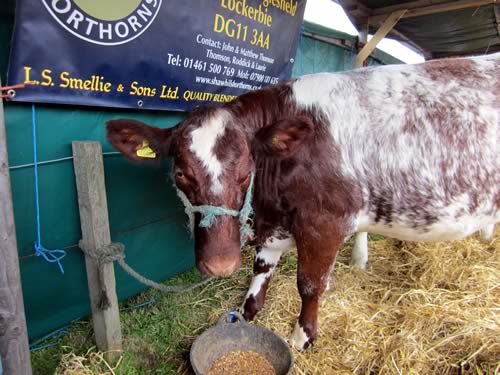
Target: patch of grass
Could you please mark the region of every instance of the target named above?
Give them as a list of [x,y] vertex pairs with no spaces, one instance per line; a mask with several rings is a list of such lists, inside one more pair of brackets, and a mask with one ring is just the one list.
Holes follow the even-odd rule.
[[62,338],[54,340],[55,339],[50,339],[45,342],[41,342],[38,346],[48,345],[57,342],[60,344],[42,350],[31,353],[33,372],[36,375],[40,375],[53,374],[59,363],[63,355],[64,355],[72,351],[80,353],[85,353],[88,349],[90,347],[94,345],[92,327],[89,321],[84,320],[72,323]]

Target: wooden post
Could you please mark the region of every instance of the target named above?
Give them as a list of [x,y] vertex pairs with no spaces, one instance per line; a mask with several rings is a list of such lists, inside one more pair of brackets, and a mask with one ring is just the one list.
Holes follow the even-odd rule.
[[367,24],[363,26],[363,29],[358,31],[359,39],[359,41],[364,44],[365,46],[368,41],[368,34],[369,24]]
[[28,375],[32,374],[28,339],[20,275],[18,254],[14,219],[8,158],[3,102],[0,98],[0,358],[5,375]]
[[[368,35],[369,25],[368,23],[362,27],[364,28],[360,30],[358,30],[358,38],[359,42],[363,45],[363,47],[367,44],[368,40]],[[364,61],[358,66],[356,60],[355,61],[355,68],[359,68],[359,67],[364,66]]]
[[[84,248],[96,249],[109,245],[111,240],[110,235],[102,153],[101,145],[97,142],[72,142],[74,165],[78,196],[82,234],[82,240]],[[95,259],[85,255],[88,283],[92,312],[93,327],[98,350],[105,352],[105,357],[109,362],[113,362],[121,355],[122,347],[122,338],[119,315],[118,303],[115,286],[115,279],[113,263],[104,264],[104,280],[110,305],[108,309],[102,310],[97,306],[101,295],[98,264]]]
[[355,67],[357,68],[363,66],[363,63],[368,57],[376,47],[381,40],[390,32],[400,19],[407,11],[406,9],[396,11],[391,14],[387,18],[377,31],[370,41],[366,44],[358,54],[356,58]]

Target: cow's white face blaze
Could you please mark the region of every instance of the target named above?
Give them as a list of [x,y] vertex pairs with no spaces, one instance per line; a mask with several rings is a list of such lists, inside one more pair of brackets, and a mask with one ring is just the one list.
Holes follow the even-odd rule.
[[189,148],[192,153],[198,158],[212,179],[210,189],[216,196],[223,192],[223,187],[221,182],[219,179],[223,172],[223,166],[216,154],[216,146],[217,142],[224,134],[229,117],[228,113],[224,111],[220,111],[204,121],[204,125],[194,129],[191,133],[191,144]]

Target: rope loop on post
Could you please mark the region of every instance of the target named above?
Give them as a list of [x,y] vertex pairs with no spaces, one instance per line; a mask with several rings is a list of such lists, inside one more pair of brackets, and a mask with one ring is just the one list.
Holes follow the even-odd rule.
[[84,253],[86,255],[92,258],[97,262],[99,274],[99,282],[101,290],[101,294],[97,306],[100,310],[105,310],[110,307],[110,303],[104,281],[104,265],[112,262],[117,261],[124,271],[139,282],[145,285],[153,288],[165,293],[186,292],[208,283],[213,278],[205,278],[201,281],[193,284],[169,286],[161,284],[146,278],[135,271],[125,262],[125,246],[121,243],[115,243],[113,242],[97,249],[92,249],[86,248],[83,244],[83,240],[79,240],[79,247]]
[[87,249],[83,247],[83,241],[80,241],[79,244],[80,249],[87,255],[94,259],[99,263],[105,264],[110,263],[119,259],[124,259],[125,257],[124,251],[125,247],[122,243],[116,243],[112,242],[106,246],[101,247],[97,249]]

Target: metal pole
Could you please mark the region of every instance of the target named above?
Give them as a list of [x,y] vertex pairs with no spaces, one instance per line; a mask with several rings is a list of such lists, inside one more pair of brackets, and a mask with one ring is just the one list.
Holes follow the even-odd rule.
[[8,165],[8,157],[3,102],[0,98],[0,356],[4,375],[31,375],[32,371],[31,367],[29,347],[20,275],[18,254],[13,209],[10,177]]

